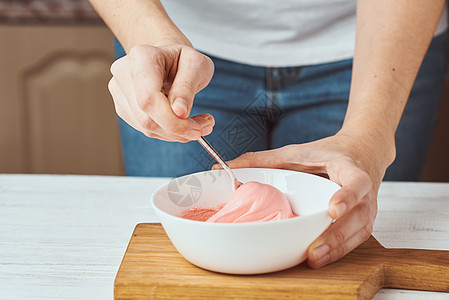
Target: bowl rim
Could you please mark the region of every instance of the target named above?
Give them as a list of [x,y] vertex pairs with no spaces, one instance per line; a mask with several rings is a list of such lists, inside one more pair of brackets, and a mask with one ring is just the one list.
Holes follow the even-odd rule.
[[[254,222],[232,223],[209,223],[202,221],[187,219],[168,213],[159,208],[155,203],[155,195],[161,190],[169,184],[168,182],[163,184],[153,191],[151,195],[151,206],[155,212],[176,220],[193,224],[208,224],[205,226],[227,226],[236,227],[259,226],[266,226],[266,224],[286,224],[289,222],[297,222],[298,220],[314,216],[328,211],[328,208],[318,211],[312,214],[303,215],[282,220],[271,221],[267,222]],[[264,170],[273,170],[285,172],[290,173],[299,173],[304,174],[308,176],[312,176],[321,178],[321,179],[329,181],[337,187],[340,187],[332,194],[334,195],[342,187],[329,179],[316,175],[304,172],[290,170],[270,168],[237,168],[234,170],[251,170],[255,169]],[[208,170],[188,174],[178,177],[170,178],[173,180],[187,176],[191,176],[197,174],[201,174],[206,172],[217,171],[221,170]],[[327,214],[333,223],[335,221]]]

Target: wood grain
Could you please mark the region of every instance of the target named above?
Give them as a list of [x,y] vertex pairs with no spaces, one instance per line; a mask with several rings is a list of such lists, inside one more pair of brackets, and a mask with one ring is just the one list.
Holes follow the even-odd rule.
[[371,299],[382,287],[449,292],[449,251],[400,249],[384,249],[373,236],[358,248],[341,260],[320,269],[311,269],[305,263],[281,272],[259,275],[232,275],[215,273],[196,267],[184,259],[174,248],[160,224],[138,224],[133,234],[115,281],[114,290],[115,299],[293,299]]
[[[0,174],[0,299],[17,300],[27,299],[38,300],[75,300],[84,299],[113,300],[114,281],[136,223],[159,222],[149,202],[151,191],[168,182],[170,178],[155,178],[99,176],[22,175]],[[380,243],[389,247],[407,247],[440,250],[449,250],[448,238],[449,234],[449,184],[439,183],[416,183],[382,182],[379,198],[379,210],[373,234]],[[379,291],[373,299],[378,300],[449,300],[449,293],[385,288]]]

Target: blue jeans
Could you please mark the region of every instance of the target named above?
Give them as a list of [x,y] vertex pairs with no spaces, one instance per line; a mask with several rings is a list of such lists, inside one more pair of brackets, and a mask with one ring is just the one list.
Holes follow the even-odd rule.
[[[233,159],[248,151],[258,151],[281,147],[285,145],[305,143],[333,135],[341,128],[347,108],[350,88],[352,59],[318,65],[280,68],[257,67],[211,57],[215,65],[215,73],[209,85],[196,95],[191,115],[211,113],[217,121],[213,132],[207,138],[225,160]],[[422,65],[415,83],[396,134],[397,157],[394,163],[389,167],[384,180],[419,180],[431,140],[437,116],[447,64],[447,38],[445,33],[434,38]],[[148,138],[120,120],[121,137],[126,174],[133,176],[156,176],[173,177],[210,169],[214,161],[198,142],[194,141],[184,144]],[[117,41],[115,45],[118,58],[125,54]]]

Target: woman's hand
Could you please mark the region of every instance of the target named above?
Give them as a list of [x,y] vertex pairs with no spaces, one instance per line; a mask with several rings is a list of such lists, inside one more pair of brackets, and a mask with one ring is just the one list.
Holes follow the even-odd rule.
[[[309,143],[297,145],[290,145],[277,149],[265,151],[247,153],[229,162],[230,168],[261,167],[295,170],[324,176],[340,185],[341,189],[334,194],[329,203],[328,213],[336,221],[319,237],[311,245],[308,250],[308,262],[311,267],[317,268],[337,260],[345,255],[369,238],[372,231],[375,217],[377,213],[377,192],[387,166],[392,162],[380,163],[375,155],[371,156],[366,153],[370,151],[364,144],[354,144],[354,139],[344,134],[338,134],[331,137]],[[220,167],[214,164],[214,169]],[[373,158],[367,160],[367,156]]]
[[114,101],[117,114],[132,127],[150,137],[168,141],[188,142],[210,134],[215,123],[214,118],[209,114],[203,114],[189,117],[195,94],[207,86],[212,77],[214,69],[213,63],[210,58],[198,52],[189,46],[181,45],[172,45],[159,47],[149,46],[137,46],[131,49],[127,55],[115,61],[111,67],[111,71],[113,76],[109,83],[109,89]]

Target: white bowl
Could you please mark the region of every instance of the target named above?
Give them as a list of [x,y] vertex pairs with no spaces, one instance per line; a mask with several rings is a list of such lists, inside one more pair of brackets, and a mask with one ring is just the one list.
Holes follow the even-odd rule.
[[291,204],[293,211],[301,216],[286,220],[256,223],[208,223],[184,219],[178,216],[186,209],[193,207],[213,207],[230,199],[233,190],[229,179],[223,170],[208,171],[187,175],[176,179],[156,190],[152,196],[152,205],[172,243],[182,256],[193,264],[212,271],[235,274],[255,274],[272,272],[290,268],[305,261],[307,248],[333,221],[327,214],[329,198],[341,187],[335,183],[322,177],[304,173],[285,170],[255,168],[251,169],[234,169],[236,177],[242,182],[255,181],[272,185],[285,193]]

